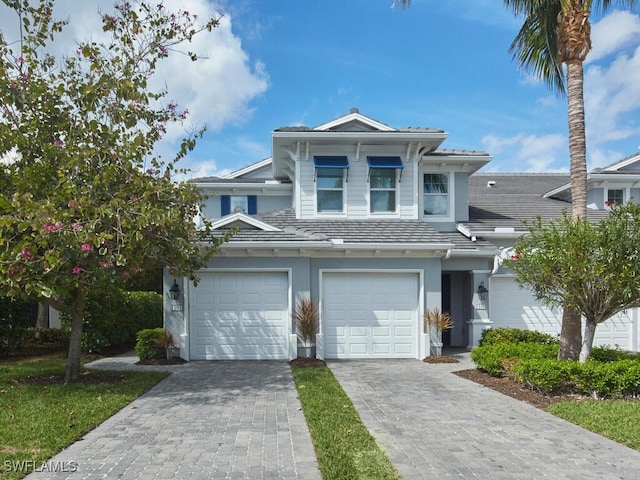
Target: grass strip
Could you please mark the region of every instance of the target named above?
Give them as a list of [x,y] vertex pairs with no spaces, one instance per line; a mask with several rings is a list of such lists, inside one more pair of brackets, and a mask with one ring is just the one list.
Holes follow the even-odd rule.
[[554,415],[634,449],[640,450],[640,401],[610,400],[587,400],[578,402],[568,401],[550,405],[546,410]]
[[321,473],[326,480],[373,480],[392,479],[396,480],[401,478],[385,454],[379,447],[361,420],[352,403],[328,368],[324,367],[291,367],[303,410],[313,442]]
[[[163,372],[112,372],[107,382],[96,381],[67,384],[40,382],[31,383],[36,379],[64,374],[66,359],[61,356],[49,356],[4,363],[0,367],[0,477],[13,480],[21,478],[63,449],[97,426],[168,375]],[[105,374],[108,372],[95,372],[94,375]]]

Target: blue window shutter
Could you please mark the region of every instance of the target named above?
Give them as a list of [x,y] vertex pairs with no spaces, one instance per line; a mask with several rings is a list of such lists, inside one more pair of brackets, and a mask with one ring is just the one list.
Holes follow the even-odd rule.
[[229,215],[230,211],[230,196],[228,195],[222,195],[221,198],[221,216]]
[[252,195],[248,196],[248,213],[249,215],[256,214],[257,212],[257,196],[255,195]]

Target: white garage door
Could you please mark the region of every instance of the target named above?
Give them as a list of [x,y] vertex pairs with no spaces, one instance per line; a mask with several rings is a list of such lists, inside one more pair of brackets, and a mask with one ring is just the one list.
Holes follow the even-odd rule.
[[191,289],[190,316],[191,358],[207,360],[222,359],[288,359],[287,341],[289,332],[288,297],[288,275],[283,272],[245,272],[241,273],[204,273],[197,287]]
[[[490,319],[493,323],[492,328],[509,327],[541,331],[553,335],[557,335],[561,332],[562,316],[562,308],[556,308],[548,307],[535,299],[529,290],[521,289],[513,277],[491,277],[489,292],[490,302]],[[633,350],[632,331],[634,327],[630,311],[621,313],[598,325],[594,340],[594,345],[599,346],[605,345],[618,346],[623,349]]]
[[324,273],[323,278],[323,327],[325,358],[417,358],[419,278],[417,274],[347,273]]

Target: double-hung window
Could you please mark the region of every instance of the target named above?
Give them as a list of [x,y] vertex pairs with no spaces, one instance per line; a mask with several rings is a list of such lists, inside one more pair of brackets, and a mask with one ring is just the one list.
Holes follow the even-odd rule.
[[370,191],[370,213],[385,213],[396,212],[396,170],[387,168],[371,168],[369,173]]
[[341,168],[318,168],[316,173],[317,177],[317,212],[342,212],[344,203],[344,174],[345,170]]
[[425,173],[423,185],[423,214],[426,216],[440,216],[445,217],[449,215],[449,206],[450,202],[449,195],[449,175],[445,173]]

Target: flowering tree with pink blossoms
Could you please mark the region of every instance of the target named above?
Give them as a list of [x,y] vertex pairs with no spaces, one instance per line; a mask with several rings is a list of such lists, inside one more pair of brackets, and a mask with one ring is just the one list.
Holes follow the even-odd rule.
[[120,3],[108,14],[102,12],[103,31],[110,37],[106,43],[85,42],[61,61],[47,53],[51,42],[66,24],[52,19],[53,0],[42,0],[34,7],[26,0],[2,1],[15,12],[21,35],[17,42],[0,36],[0,292],[10,295],[36,298],[71,316],[71,336],[65,381],[71,382],[79,379],[81,335],[87,294],[111,288],[133,273],[146,268],[169,266],[179,275],[191,276],[211,257],[222,240],[208,242],[209,224],[197,229],[194,220],[202,200],[194,186],[174,179],[182,171],[176,164],[193,148],[202,131],[187,135],[175,157],[168,162],[155,155],[153,148],[171,123],[184,121],[187,113],[165,99],[167,91],[151,91],[148,85],[157,63],[174,51],[198,60],[197,54],[184,50],[193,36],[210,31],[219,24],[215,17],[203,23],[187,11],[169,12],[161,5]]

